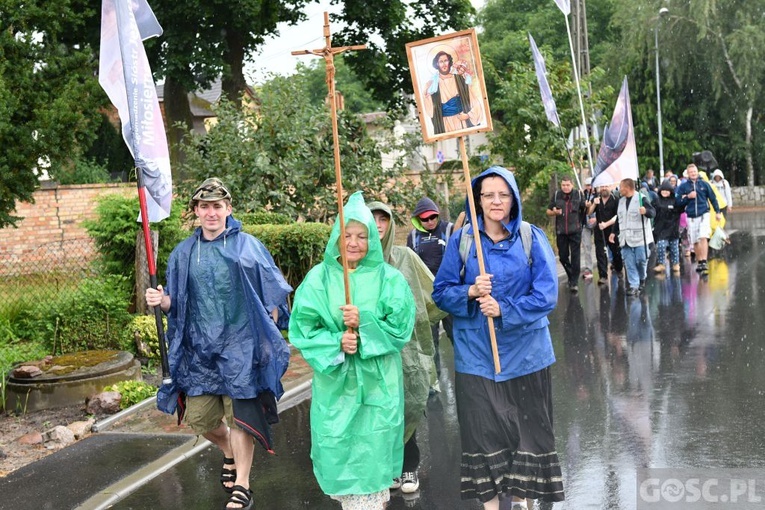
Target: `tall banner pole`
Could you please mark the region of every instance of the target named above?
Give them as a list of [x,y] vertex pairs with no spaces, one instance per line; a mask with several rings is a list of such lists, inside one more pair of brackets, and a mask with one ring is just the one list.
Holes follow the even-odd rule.
[[[470,217],[474,219],[477,218],[475,203],[471,185],[471,176],[469,167],[469,163],[465,146],[464,137],[459,137],[459,144],[463,170],[463,174],[466,185],[466,193],[469,207]],[[487,320],[494,365],[496,373],[500,373],[501,369],[493,317],[487,316]],[[479,270],[481,276],[486,275],[483,252],[480,234],[477,229],[478,222],[474,220],[474,233],[476,253]]]
[[[586,133],[585,139],[587,148],[587,157],[589,165],[590,175],[593,175],[594,166],[593,164],[589,136],[581,91],[579,75],[574,52],[573,43],[570,26],[567,13],[564,13],[572,61],[572,66],[577,90],[580,109],[582,124],[585,127]],[[577,176],[577,182],[581,190],[581,184]]]
[[[168,217],[171,209],[172,189],[169,157],[164,126],[153,79],[143,43],[145,39],[161,35],[162,29],[146,0],[103,0],[99,70],[99,82],[118,111],[122,122],[123,137],[135,161],[141,221],[146,249],[150,284],[153,288],[157,289],[157,277],[149,221],[156,222]],[[160,354],[163,384],[171,384],[167,347],[161,309],[157,306],[154,311]]]
[[331,44],[331,35],[328,12],[324,12],[324,29],[325,47],[317,50],[309,50],[293,51],[291,55],[304,55],[308,54],[321,56],[325,59],[326,67],[326,76],[328,88],[332,127],[334,163],[336,186],[336,194],[338,209],[338,220],[340,224],[340,241],[339,246],[343,271],[343,278],[346,304],[351,304],[349,272],[345,242],[345,223],[343,205],[343,191],[339,141],[339,133],[337,115],[337,97],[335,83],[335,76],[334,55],[350,50],[366,50],[366,45],[359,45],[333,48]]

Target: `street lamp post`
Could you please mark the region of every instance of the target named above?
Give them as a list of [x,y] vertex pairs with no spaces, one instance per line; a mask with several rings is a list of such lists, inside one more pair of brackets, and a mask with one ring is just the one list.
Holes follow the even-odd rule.
[[656,77],[657,112],[658,124],[658,140],[659,150],[660,168],[659,179],[663,178],[664,172],[663,142],[662,123],[660,84],[659,55],[658,36],[659,24],[662,16],[668,13],[669,11],[666,7],[662,7],[659,11],[659,15],[657,19],[657,23],[654,31],[655,35],[655,55]]

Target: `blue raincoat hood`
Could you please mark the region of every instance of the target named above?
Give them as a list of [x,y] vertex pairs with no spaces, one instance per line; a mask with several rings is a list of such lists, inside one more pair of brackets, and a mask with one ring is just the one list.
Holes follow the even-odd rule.
[[[513,196],[513,203],[511,207],[509,222],[505,226],[506,230],[514,236],[519,230],[522,219],[522,207],[519,190],[514,175],[504,167],[496,166],[492,166],[473,179],[471,183],[471,187],[476,207],[476,213],[479,218],[478,224],[479,230],[483,230],[483,221],[480,195],[481,183],[485,178],[495,176],[500,177],[506,181]],[[474,224],[471,218],[469,204],[466,196],[465,203],[465,209],[468,223]]]

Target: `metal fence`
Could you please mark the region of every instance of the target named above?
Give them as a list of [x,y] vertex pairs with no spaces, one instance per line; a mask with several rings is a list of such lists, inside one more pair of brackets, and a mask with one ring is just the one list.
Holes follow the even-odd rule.
[[[56,304],[63,295],[75,291],[87,280],[98,276],[101,272],[99,268],[97,250],[93,241],[89,236],[62,241],[45,243],[22,252],[6,253],[0,263],[0,320],[4,319],[11,323],[23,311],[34,311],[42,315]],[[132,264],[134,253],[125,253],[126,264]]]

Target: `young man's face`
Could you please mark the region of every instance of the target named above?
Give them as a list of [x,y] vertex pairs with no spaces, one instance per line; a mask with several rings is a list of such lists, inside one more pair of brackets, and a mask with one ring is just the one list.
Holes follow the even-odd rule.
[[381,240],[383,239],[389,228],[390,224],[390,217],[383,211],[375,210],[377,211],[373,211],[373,214],[377,228],[377,231]]
[[697,167],[693,166],[689,166],[686,170],[688,175],[688,179],[695,181],[698,177],[698,171]]
[[565,193],[570,193],[573,189],[573,182],[569,180],[563,180],[565,181],[561,181],[561,190]]
[[199,218],[201,227],[205,238],[209,239],[213,239],[225,230],[226,222],[226,218],[231,214],[232,210],[230,203],[225,200],[219,200],[215,201],[198,201],[194,209],[195,215]]

